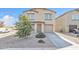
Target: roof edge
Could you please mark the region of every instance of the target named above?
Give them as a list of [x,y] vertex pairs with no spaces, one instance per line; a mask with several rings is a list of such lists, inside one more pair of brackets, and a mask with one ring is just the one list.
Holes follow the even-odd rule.
[[49,10],[48,8],[32,8],[29,10],[27,10],[22,13],[29,11],[31,11],[38,12],[36,11],[34,10],[36,9],[42,9],[50,11],[55,13],[57,12],[53,10]]
[[61,17],[62,16],[63,16],[68,13],[75,11],[79,11],[78,7],[77,9],[72,10],[68,11],[57,17],[55,18],[57,19]]

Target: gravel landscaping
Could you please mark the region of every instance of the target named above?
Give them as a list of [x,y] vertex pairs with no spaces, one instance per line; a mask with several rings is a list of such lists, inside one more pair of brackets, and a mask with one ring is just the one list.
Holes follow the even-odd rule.
[[38,39],[39,40],[37,37],[36,39],[34,35],[30,37],[28,38],[30,39],[20,39],[14,36],[15,35],[11,35],[6,37],[0,38],[0,49],[7,49],[12,48],[16,48],[20,49],[18,48],[24,49],[22,48],[27,49],[33,48],[36,49],[56,49],[54,45],[52,44],[54,43],[50,43],[52,42],[48,40],[47,37],[41,40],[45,41],[45,43],[38,43]]

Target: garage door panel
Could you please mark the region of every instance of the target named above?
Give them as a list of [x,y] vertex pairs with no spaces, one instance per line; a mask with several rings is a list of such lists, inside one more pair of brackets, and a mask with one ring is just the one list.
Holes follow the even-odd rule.
[[45,32],[53,32],[53,25],[49,24],[51,25],[47,24],[45,26]]

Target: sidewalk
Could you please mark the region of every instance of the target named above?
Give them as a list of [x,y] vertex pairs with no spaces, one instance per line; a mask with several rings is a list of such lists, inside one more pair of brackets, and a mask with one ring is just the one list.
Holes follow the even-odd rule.
[[79,50],[79,46],[78,45],[74,45],[72,46],[60,49],[61,50]]
[[[71,39],[73,39],[73,37],[62,34],[63,33],[57,33],[56,31],[57,36],[58,35],[65,40],[70,43],[74,45],[67,47],[59,49],[62,50],[79,50],[79,44],[77,44],[77,43],[70,40]],[[67,38],[69,37],[70,39]]]
[[12,35],[16,33],[16,31],[12,30],[14,31],[11,31],[7,33],[2,33],[0,34],[0,38],[1,38]]

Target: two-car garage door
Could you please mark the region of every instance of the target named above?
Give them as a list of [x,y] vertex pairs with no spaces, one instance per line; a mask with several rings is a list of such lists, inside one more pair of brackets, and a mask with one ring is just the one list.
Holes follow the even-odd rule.
[[[44,32],[53,32],[53,24],[44,24],[44,30],[43,28]],[[42,33],[42,25],[38,26],[40,25],[37,25],[37,31],[36,32],[39,32],[39,29]],[[35,32],[35,29],[34,30],[35,26],[34,23],[33,25],[32,23],[32,32]]]
[[53,32],[53,25],[51,24],[45,24],[45,29],[44,27],[45,32]]

